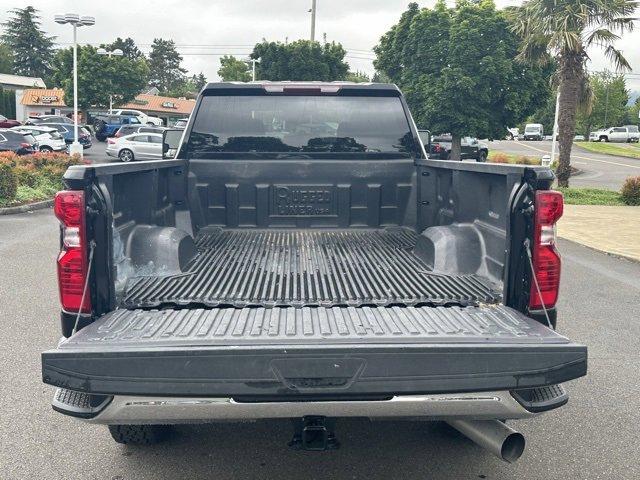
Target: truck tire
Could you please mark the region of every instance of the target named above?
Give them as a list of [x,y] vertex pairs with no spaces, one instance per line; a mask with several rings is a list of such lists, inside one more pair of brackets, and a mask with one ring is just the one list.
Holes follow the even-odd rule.
[[477,162],[487,162],[488,152],[484,150],[480,150],[478,154]]
[[106,126],[106,123],[102,120],[98,119],[97,118],[93,124],[94,130],[96,133],[96,135],[104,130]]
[[118,158],[123,162],[127,163],[133,161],[134,161],[134,155],[132,151],[128,149],[122,149],[118,154]]
[[607,142],[609,141],[607,136],[600,136],[599,139],[600,142]]
[[48,146],[41,146],[39,149],[40,152],[45,153],[49,153],[53,152],[52,148]]
[[117,443],[135,445],[152,445],[161,442],[169,437],[171,431],[171,427],[167,425],[109,425],[109,430],[112,437]]

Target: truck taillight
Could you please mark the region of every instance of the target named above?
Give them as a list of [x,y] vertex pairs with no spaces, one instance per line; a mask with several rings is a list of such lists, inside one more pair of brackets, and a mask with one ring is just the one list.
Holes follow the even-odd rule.
[[535,217],[532,256],[533,267],[538,285],[532,280],[531,284],[529,308],[535,310],[554,307],[557,301],[559,288],[561,267],[561,259],[556,247],[556,223],[563,214],[563,197],[561,192],[547,190],[536,191],[535,198]]
[[83,291],[88,273],[87,268],[87,246],[85,230],[85,200],[83,191],[60,191],[55,195],[54,212],[61,223],[62,233],[62,242],[61,251],[57,260],[58,277],[60,297],[63,310],[70,312],[83,312],[88,314],[91,310],[91,305],[89,291],[85,293],[84,302],[82,299]]

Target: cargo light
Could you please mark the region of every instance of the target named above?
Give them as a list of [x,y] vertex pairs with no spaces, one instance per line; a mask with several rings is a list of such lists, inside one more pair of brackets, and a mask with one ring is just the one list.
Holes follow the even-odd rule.
[[556,248],[556,224],[563,214],[563,196],[560,192],[548,190],[536,191],[534,204],[535,212],[532,257],[533,270],[538,284],[532,280],[531,284],[529,308],[535,310],[554,307],[557,302],[560,282],[561,260],[559,253]]
[[78,312],[89,313],[91,309],[90,295],[88,291],[83,295],[88,273],[87,262],[87,247],[85,225],[85,200],[83,191],[61,191],[56,194],[54,204],[54,213],[61,223],[62,246],[57,261],[58,278],[60,297],[63,310],[70,312]]

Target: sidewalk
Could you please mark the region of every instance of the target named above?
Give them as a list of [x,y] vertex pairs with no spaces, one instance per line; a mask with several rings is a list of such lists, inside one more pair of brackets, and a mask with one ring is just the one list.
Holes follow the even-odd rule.
[[563,216],[558,223],[558,236],[587,246],[601,251],[631,258],[640,261],[640,207],[626,206],[601,206],[579,205],[565,205]]

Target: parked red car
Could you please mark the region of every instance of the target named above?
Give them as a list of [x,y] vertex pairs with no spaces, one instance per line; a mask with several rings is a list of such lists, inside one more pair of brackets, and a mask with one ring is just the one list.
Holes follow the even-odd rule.
[[0,128],[9,128],[21,125],[22,124],[18,121],[9,119],[2,115],[0,115]]

